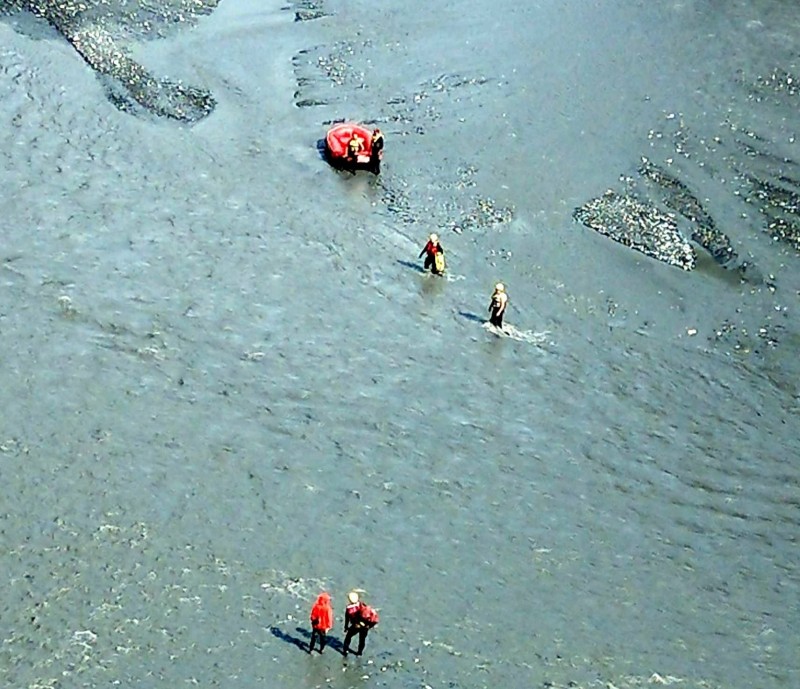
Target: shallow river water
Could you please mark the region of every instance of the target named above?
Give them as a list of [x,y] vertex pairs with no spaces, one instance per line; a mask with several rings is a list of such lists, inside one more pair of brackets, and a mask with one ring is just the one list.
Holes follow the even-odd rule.
[[[800,256],[794,246],[774,239],[741,187],[747,172],[800,181],[800,94],[787,74],[800,75],[800,11],[795,1],[663,2],[460,0],[391,3],[224,0],[213,13],[167,38],[133,43],[130,50],[153,71],[208,88],[219,103],[212,115],[191,127],[114,107],[94,74],[61,36],[30,16],[15,13],[0,20],[0,174],[4,187],[0,249],[0,561],[6,579],[0,595],[0,685],[22,689],[124,686],[413,687],[797,687],[800,683],[800,487],[798,415]],[[698,268],[685,273],[615,243],[572,220],[575,207],[634,176],[643,157],[665,166],[692,188],[730,238],[747,271],[724,270],[699,250]],[[342,117],[380,124],[387,142],[382,175],[337,173],[323,162],[316,145],[330,123]],[[362,659],[338,654],[345,594],[355,586],[382,614]],[[321,587],[332,592],[337,616],[330,650],[308,657],[308,610]],[[507,283],[513,337],[500,337],[482,327],[489,296],[497,280]],[[448,279],[422,274],[417,254],[431,231],[439,232],[448,257]]]

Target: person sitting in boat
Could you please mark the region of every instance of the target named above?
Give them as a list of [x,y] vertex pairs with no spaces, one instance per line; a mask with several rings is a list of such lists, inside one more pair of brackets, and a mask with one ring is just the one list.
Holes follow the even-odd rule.
[[371,169],[376,175],[380,173],[380,166],[384,144],[384,136],[379,128],[374,128],[371,139],[370,166]]
[[432,233],[419,255],[420,259],[425,254],[424,269],[430,269],[433,274],[441,274],[444,270],[443,266],[444,250],[440,242],[437,234]]
[[356,133],[354,132],[349,141],[347,147],[347,158],[349,162],[354,163],[358,162],[358,156],[364,149],[364,139]]

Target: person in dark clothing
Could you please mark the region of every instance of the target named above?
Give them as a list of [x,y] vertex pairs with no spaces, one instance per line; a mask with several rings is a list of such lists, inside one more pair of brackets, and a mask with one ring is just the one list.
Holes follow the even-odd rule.
[[322,653],[326,644],[327,636],[327,632],[332,628],[334,615],[330,595],[326,592],[322,592],[318,597],[310,613],[310,618],[312,629],[308,653],[314,651],[315,641],[319,638],[319,653]]
[[377,624],[378,618],[377,612],[361,601],[356,591],[351,591],[348,595],[348,605],[346,605],[344,627],[345,637],[343,645],[343,654],[345,658],[350,650],[350,644],[353,636],[358,633],[358,647],[355,655],[362,656],[368,632]]
[[371,140],[370,163],[370,168],[373,173],[377,175],[380,174],[380,166],[382,157],[382,153],[384,145],[384,136],[380,129],[376,128],[372,134]]
[[429,236],[429,239],[419,254],[420,259],[425,254],[424,270],[430,269],[432,273],[438,275],[444,273],[444,250],[439,240],[438,235],[434,233]]
[[502,283],[496,283],[488,309],[490,313],[489,321],[491,325],[501,329],[503,328],[503,319],[508,303],[509,298]]

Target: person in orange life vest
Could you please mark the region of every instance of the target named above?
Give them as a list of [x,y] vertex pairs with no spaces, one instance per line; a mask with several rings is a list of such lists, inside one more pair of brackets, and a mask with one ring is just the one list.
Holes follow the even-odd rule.
[[379,128],[374,128],[371,139],[370,163],[370,167],[373,173],[377,175],[380,173],[380,166],[384,144],[384,138],[383,134]]
[[507,307],[509,299],[504,286],[502,283],[496,283],[488,309],[490,313],[489,321],[492,325],[501,329],[503,328],[503,317]]
[[364,149],[364,139],[356,133],[354,132],[349,141],[347,147],[347,158],[349,162],[356,163],[359,155]]
[[424,254],[425,256],[424,269],[430,269],[433,274],[440,274],[440,271],[437,269],[435,257],[438,253],[444,254],[444,250],[439,240],[438,235],[434,233],[429,236],[429,239],[419,254],[420,259]]
[[312,632],[308,652],[310,653],[314,650],[315,641],[319,638],[319,653],[322,653],[326,644],[326,634],[333,626],[334,615],[330,595],[326,592],[322,592],[318,597],[310,612],[310,619],[312,627]]
[[343,655],[347,657],[352,637],[357,633],[359,637],[358,648],[355,655],[362,655],[368,633],[378,622],[377,612],[360,600],[357,591],[351,591],[348,595],[348,605],[346,605],[344,627],[345,637],[343,645]]

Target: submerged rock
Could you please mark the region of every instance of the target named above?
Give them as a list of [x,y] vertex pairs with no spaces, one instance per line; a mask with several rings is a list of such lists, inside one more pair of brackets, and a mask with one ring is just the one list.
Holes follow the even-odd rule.
[[679,213],[695,226],[690,238],[707,250],[716,262],[726,266],[738,258],[728,236],[716,227],[714,220],[701,203],[685,184],[662,168],[645,159],[639,169],[641,175],[658,185],[662,193],[662,201],[666,207]]
[[695,267],[696,257],[694,250],[688,240],[681,234],[673,217],[664,213],[654,206],[640,201],[629,194],[619,194],[612,190],[608,190],[603,195],[588,202],[574,211],[574,218],[590,228],[622,244],[656,259],[688,271]]
[[795,250],[800,251],[800,181],[792,179],[784,175],[772,181],[761,179],[751,175],[747,177],[752,192],[745,198],[748,202],[758,206],[761,213],[767,220],[766,230],[776,240],[780,240],[792,246]]
[[295,12],[295,22],[310,21],[327,16],[322,0],[295,0],[290,4]]
[[198,16],[210,13],[218,4],[220,0],[159,0],[155,2],[129,2],[121,0],[14,0],[5,4],[5,11],[27,10],[44,19],[63,35],[83,58],[103,79],[112,102],[123,109],[130,109],[135,103],[156,115],[191,123],[206,117],[213,111],[216,102],[209,91],[164,78],[157,78],[132,58],[119,40],[124,36],[164,36],[173,28],[193,23]]

